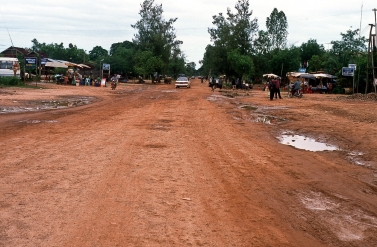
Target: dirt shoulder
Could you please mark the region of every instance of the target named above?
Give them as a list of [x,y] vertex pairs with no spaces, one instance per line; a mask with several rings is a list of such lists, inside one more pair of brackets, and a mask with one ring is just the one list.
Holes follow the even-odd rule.
[[[0,88],[0,205],[0,246],[377,246],[377,208],[376,123],[375,100],[345,97],[328,94],[307,94],[301,99],[279,99],[270,101],[266,92],[258,90],[242,91],[212,91],[198,80],[194,80],[190,89],[175,89],[173,84],[143,85],[121,84],[115,89],[41,84],[39,89]],[[295,134],[336,146],[336,151],[311,152],[280,143],[281,134],[289,134],[288,140],[293,146]]]

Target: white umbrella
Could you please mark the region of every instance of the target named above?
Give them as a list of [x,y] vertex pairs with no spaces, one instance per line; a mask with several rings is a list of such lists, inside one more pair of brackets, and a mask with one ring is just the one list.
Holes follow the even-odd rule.
[[277,78],[280,77],[274,74],[263,74],[263,77],[272,78]]
[[78,66],[81,66],[83,68],[91,68],[91,67],[84,64],[78,64]]
[[322,74],[313,74],[313,76],[315,76],[317,78],[329,78],[334,79],[338,77],[329,74],[325,74],[321,73]]

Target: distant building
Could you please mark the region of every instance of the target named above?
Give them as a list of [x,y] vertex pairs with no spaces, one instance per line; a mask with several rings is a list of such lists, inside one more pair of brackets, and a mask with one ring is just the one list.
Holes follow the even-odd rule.
[[16,58],[16,57],[21,55],[22,56],[28,56],[26,55],[30,52],[29,51],[23,48],[15,47],[9,47],[0,53],[1,56],[6,57],[11,57]]

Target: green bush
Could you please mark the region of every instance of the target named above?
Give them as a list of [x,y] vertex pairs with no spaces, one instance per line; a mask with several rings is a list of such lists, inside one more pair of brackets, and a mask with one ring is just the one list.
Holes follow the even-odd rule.
[[233,87],[232,86],[231,82],[224,82],[223,84],[223,88],[229,89]]
[[333,88],[332,93],[335,94],[343,94],[344,93],[344,89],[339,85],[337,85]]
[[7,77],[0,77],[0,85],[16,86],[21,84],[20,78],[19,80],[18,78],[11,76]]

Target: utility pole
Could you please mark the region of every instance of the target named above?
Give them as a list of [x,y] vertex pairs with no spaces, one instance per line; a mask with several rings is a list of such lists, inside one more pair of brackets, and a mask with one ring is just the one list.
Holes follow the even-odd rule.
[[377,39],[377,20],[376,15],[377,9],[375,8],[372,10],[374,11],[375,19],[375,23],[374,28],[375,26],[374,42],[372,42],[372,62],[373,80],[373,84],[375,89],[375,93],[377,92],[376,89],[376,84],[377,80],[375,74],[375,70],[376,70],[374,57],[376,53]]
[[[376,15],[377,9],[375,8],[371,10],[374,12],[374,34],[377,34],[377,25],[376,27],[377,23],[377,21],[376,17],[377,19]],[[377,39],[376,37],[375,35],[375,39]]]
[[[373,24],[369,24],[370,26],[369,40],[368,45],[368,51],[367,64],[366,81],[365,94],[367,94],[368,90],[369,76],[370,62],[370,58],[371,54],[374,55],[373,54],[371,50],[372,37]],[[374,69],[373,67],[372,65],[372,69]],[[373,58],[372,56],[372,60]],[[373,62],[372,63],[373,65]]]

